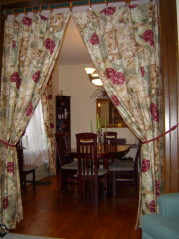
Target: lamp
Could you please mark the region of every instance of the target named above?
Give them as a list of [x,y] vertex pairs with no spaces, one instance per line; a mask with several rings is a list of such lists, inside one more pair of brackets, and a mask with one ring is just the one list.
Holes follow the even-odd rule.
[[93,68],[85,68],[85,70],[88,76],[90,81],[94,84],[98,86],[102,86],[103,84],[101,80],[100,78],[99,80],[99,75],[94,71],[97,71]]

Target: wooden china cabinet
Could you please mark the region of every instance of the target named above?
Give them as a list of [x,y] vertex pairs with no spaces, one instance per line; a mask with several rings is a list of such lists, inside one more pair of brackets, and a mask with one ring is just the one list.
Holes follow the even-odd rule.
[[70,104],[71,96],[56,96],[56,132],[58,133],[62,133],[68,136],[69,138],[69,145],[67,146],[71,147],[71,119]]

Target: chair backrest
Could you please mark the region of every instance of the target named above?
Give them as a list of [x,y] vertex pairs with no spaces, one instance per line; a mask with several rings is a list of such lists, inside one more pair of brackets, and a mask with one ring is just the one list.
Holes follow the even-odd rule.
[[98,172],[98,168],[97,151],[97,134],[91,133],[78,133],[80,134],[76,134],[77,149],[78,163],[78,175],[85,178],[90,177],[97,176]]
[[117,144],[120,145],[126,145],[126,138],[117,138]]
[[107,131],[108,132],[104,132],[104,144],[109,145],[117,145],[117,132],[113,132]]
[[59,160],[60,164],[60,166],[64,166],[62,165],[69,163],[70,161],[68,157],[67,156],[67,152],[69,149],[68,150],[68,145],[67,141],[69,140],[68,136],[61,133],[56,133],[55,136],[56,142],[56,146],[57,156]]

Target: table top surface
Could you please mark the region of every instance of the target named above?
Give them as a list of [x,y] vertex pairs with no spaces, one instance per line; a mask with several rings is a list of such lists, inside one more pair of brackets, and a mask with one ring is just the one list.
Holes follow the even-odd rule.
[[[116,145],[107,145],[107,146],[103,144],[98,144],[97,147],[97,154],[100,155],[105,154],[103,155],[111,154],[115,153],[113,154],[119,153],[117,154],[128,152],[133,146],[133,144],[118,145],[114,146]],[[71,154],[77,154],[77,148],[72,148],[70,152],[67,153]]]

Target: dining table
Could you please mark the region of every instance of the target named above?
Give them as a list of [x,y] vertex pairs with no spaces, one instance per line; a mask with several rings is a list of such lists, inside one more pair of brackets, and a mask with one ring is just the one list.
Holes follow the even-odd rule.
[[[97,143],[97,158],[103,161],[103,167],[107,169],[108,169],[108,167],[109,163],[115,159],[119,159],[119,160],[127,154],[133,146],[133,144],[123,144],[125,145],[120,144],[114,145],[115,144],[109,145],[107,145],[103,143],[99,143],[98,145]],[[71,148],[67,153],[70,158],[74,158],[73,159],[78,157],[77,152],[77,148]]]

